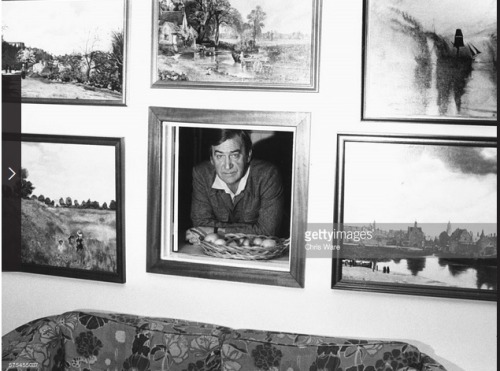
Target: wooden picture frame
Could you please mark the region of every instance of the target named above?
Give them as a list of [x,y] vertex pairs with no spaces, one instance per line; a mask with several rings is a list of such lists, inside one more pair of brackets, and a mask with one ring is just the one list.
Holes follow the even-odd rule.
[[497,49],[497,19],[496,2],[485,2],[463,1],[459,3],[453,0],[436,1],[419,1],[403,0],[396,3],[380,0],[364,0],[362,75],[362,98],[361,119],[367,121],[384,121],[480,125],[497,125],[497,84],[496,71]]
[[20,74],[22,78],[22,103],[122,106],[126,105],[128,30],[128,8],[129,0],[87,0],[63,2],[52,0],[35,1],[29,0],[7,0],[2,3],[3,19],[6,27],[2,34],[6,46],[2,58],[2,72],[9,74]]
[[[310,113],[193,109],[158,107],[150,107],[149,114],[148,201],[147,272],[155,273],[293,287],[304,287],[305,253],[303,244],[306,225],[308,178]],[[194,246],[186,246],[184,242],[184,230],[181,225],[184,215],[189,213],[191,198],[190,186],[192,165],[200,159],[209,157],[209,149],[201,146],[181,143],[191,143],[192,133],[212,129],[242,129],[252,132],[267,133],[268,143],[273,143],[273,138],[288,138],[290,144],[289,149],[283,151],[291,155],[284,158],[289,161],[284,169],[291,169],[290,173],[282,174],[283,179],[288,178],[290,183],[283,182],[283,189],[288,188],[284,185],[289,183],[288,213],[290,222],[288,234],[290,242],[288,253],[274,260],[252,261],[219,258],[205,255],[199,250],[189,255]],[[182,160],[182,155],[186,152],[201,153],[195,162]],[[184,136],[179,128],[189,128],[188,134]],[[257,146],[254,142],[254,155],[258,153]],[[179,162],[171,167],[172,159]],[[277,147],[265,146],[272,149],[276,152]],[[282,132],[282,136],[270,135]]]
[[20,221],[20,247],[13,246],[8,258],[9,266],[3,266],[4,270],[15,271],[118,283],[126,283],[124,221],[124,138],[30,134],[21,134],[21,136],[7,135],[6,141],[20,141],[22,152],[21,169],[16,169],[19,179],[11,191],[4,195],[4,201],[9,202],[12,217]]
[[316,92],[319,88],[319,54],[322,0],[303,0],[290,7],[286,0],[275,0],[262,4],[254,1],[232,0],[223,5],[223,9],[218,12],[202,9],[203,5],[193,3],[184,5],[179,1],[153,0],[152,59],[151,83],[153,88],[178,88]]
[[[340,249],[334,253],[332,268],[332,288],[337,289],[482,300],[497,300],[497,268],[496,201],[497,194],[496,183],[497,159],[496,138],[345,134],[340,133],[337,142],[337,172],[335,193],[334,224],[340,233],[336,242]],[[353,232],[364,237],[353,240]]]

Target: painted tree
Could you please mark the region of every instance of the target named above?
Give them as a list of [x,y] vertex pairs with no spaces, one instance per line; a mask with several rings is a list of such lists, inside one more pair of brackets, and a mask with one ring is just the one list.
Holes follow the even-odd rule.
[[89,77],[89,81],[95,86],[106,88],[111,88],[114,90],[122,89],[118,85],[118,76],[116,64],[114,62],[111,57],[111,53],[104,52],[100,51],[95,51],[93,59],[93,74]]
[[213,13],[212,18],[213,25],[215,46],[219,46],[220,31],[220,27],[225,24],[225,25],[233,27],[240,33],[242,23],[243,23],[241,15],[237,9],[233,8],[228,0],[214,0]]
[[29,198],[35,188],[32,183],[32,182],[27,180],[27,179],[29,175],[28,170],[22,167],[21,172],[21,198]]
[[3,40],[3,34],[2,36],[2,69],[6,69],[7,65],[8,66],[12,69],[16,69],[18,62],[17,55],[20,49],[20,47],[18,47],[11,45],[7,42]]
[[188,0],[185,4],[185,11],[188,22],[197,32],[198,34],[197,42],[201,43],[204,41],[212,16],[212,14],[210,10],[212,6],[213,0]]
[[220,27],[223,21],[225,15],[229,13],[231,6],[228,0],[213,0],[212,8],[211,10],[212,14],[211,19],[212,25],[211,29],[213,33],[215,45],[218,46],[219,44],[219,39]]
[[82,51],[82,63],[84,68],[85,81],[89,81],[92,70],[95,68],[95,61],[97,54],[96,46],[99,42],[99,38],[95,32],[92,34],[89,30],[85,45]]
[[228,20],[226,23],[230,26],[241,36],[245,29],[246,25],[241,14],[236,8],[232,8],[227,16]]
[[36,61],[36,56],[34,51],[30,48],[26,48],[18,51],[16,58],[19,63],[24,63],[28,66],[34,64]]
[[63,81],[66,82],[74,81],[83,82],[83,76],[81,70],[82,56],[79,54],[71,54],[69,55],[68,54],[58,57],[59,63],[61,67],[59,69],[60,76]]
[[112,45],[111,58],[115,64],[118,76],[119,85],[119,89],[115,89],[121,92],[122,90],[123,75],[124,57],[124,36],[123,31],[116,31],[112,33]]
[[197,42],[201,43],[202,42],[213,37],[215,45],[219,45],[219,38],[220,26],[225,24],[239,28],[241,28],[242,21],[240,13],[236,9],[232,7],[229,0],[188,0],[185,4],[185,10],[188,23],[197,31],[198,35]]
[[265,26],[263,22],[266,18],[267,17],[266,13],[262,10],[261,6],[257,6],[247,17],[247,19],[249,22],[252,28],[253,32],[253,40],[255,44],[255,42],[257,37],[258,37],[262,34],[262,30]]
[[45,61],[49,62],[53,60],[55,58],[50,53],[42,49],[34,47],[35,48],[31,48],[31,49],[34,54],[36,63],[37,62],[41,61]]

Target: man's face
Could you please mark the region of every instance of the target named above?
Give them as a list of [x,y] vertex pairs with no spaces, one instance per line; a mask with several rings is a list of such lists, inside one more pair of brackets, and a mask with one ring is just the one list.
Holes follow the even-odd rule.
[[212,146],[212,151],[211,162],[215,167],[217,175],[228,185],[236,185],[239,181],[245,174],[249,165],[251,153],[247,154],[241,139],[238,136],[227,140],[217,146]]

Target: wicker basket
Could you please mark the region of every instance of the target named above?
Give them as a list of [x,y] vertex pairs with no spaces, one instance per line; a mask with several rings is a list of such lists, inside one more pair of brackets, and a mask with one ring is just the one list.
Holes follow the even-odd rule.
[[[201,241],[200,245],[205,254],[215,257],[228,259],[247,260],[267,260],[279,257],[289,248],[290,239],[288,239],[258,235],[234,234],[228,234],[224,235],[225,245],[218,245],[211,242]],[[251,241],[258,237],[264,239],[273,239],[277,244],[271,247],[266,247],[255,245],[246,246],[242,244],[243,239],[248,239]]]

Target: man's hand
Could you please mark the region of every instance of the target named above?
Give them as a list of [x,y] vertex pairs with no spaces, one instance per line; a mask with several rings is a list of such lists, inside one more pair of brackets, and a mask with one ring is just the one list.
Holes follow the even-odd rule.
[[215,228],[211,227],[195,227],[187,230],[186,233],[185,240],[192,244],[200,244],[200,243],[208,233],[213,233]]
[[214,233],[215,232],[215,228],[213,227],[205,227],[202,226],[194,228],[195,229],[203,231],[204,235],[205,236],[210,233]]

